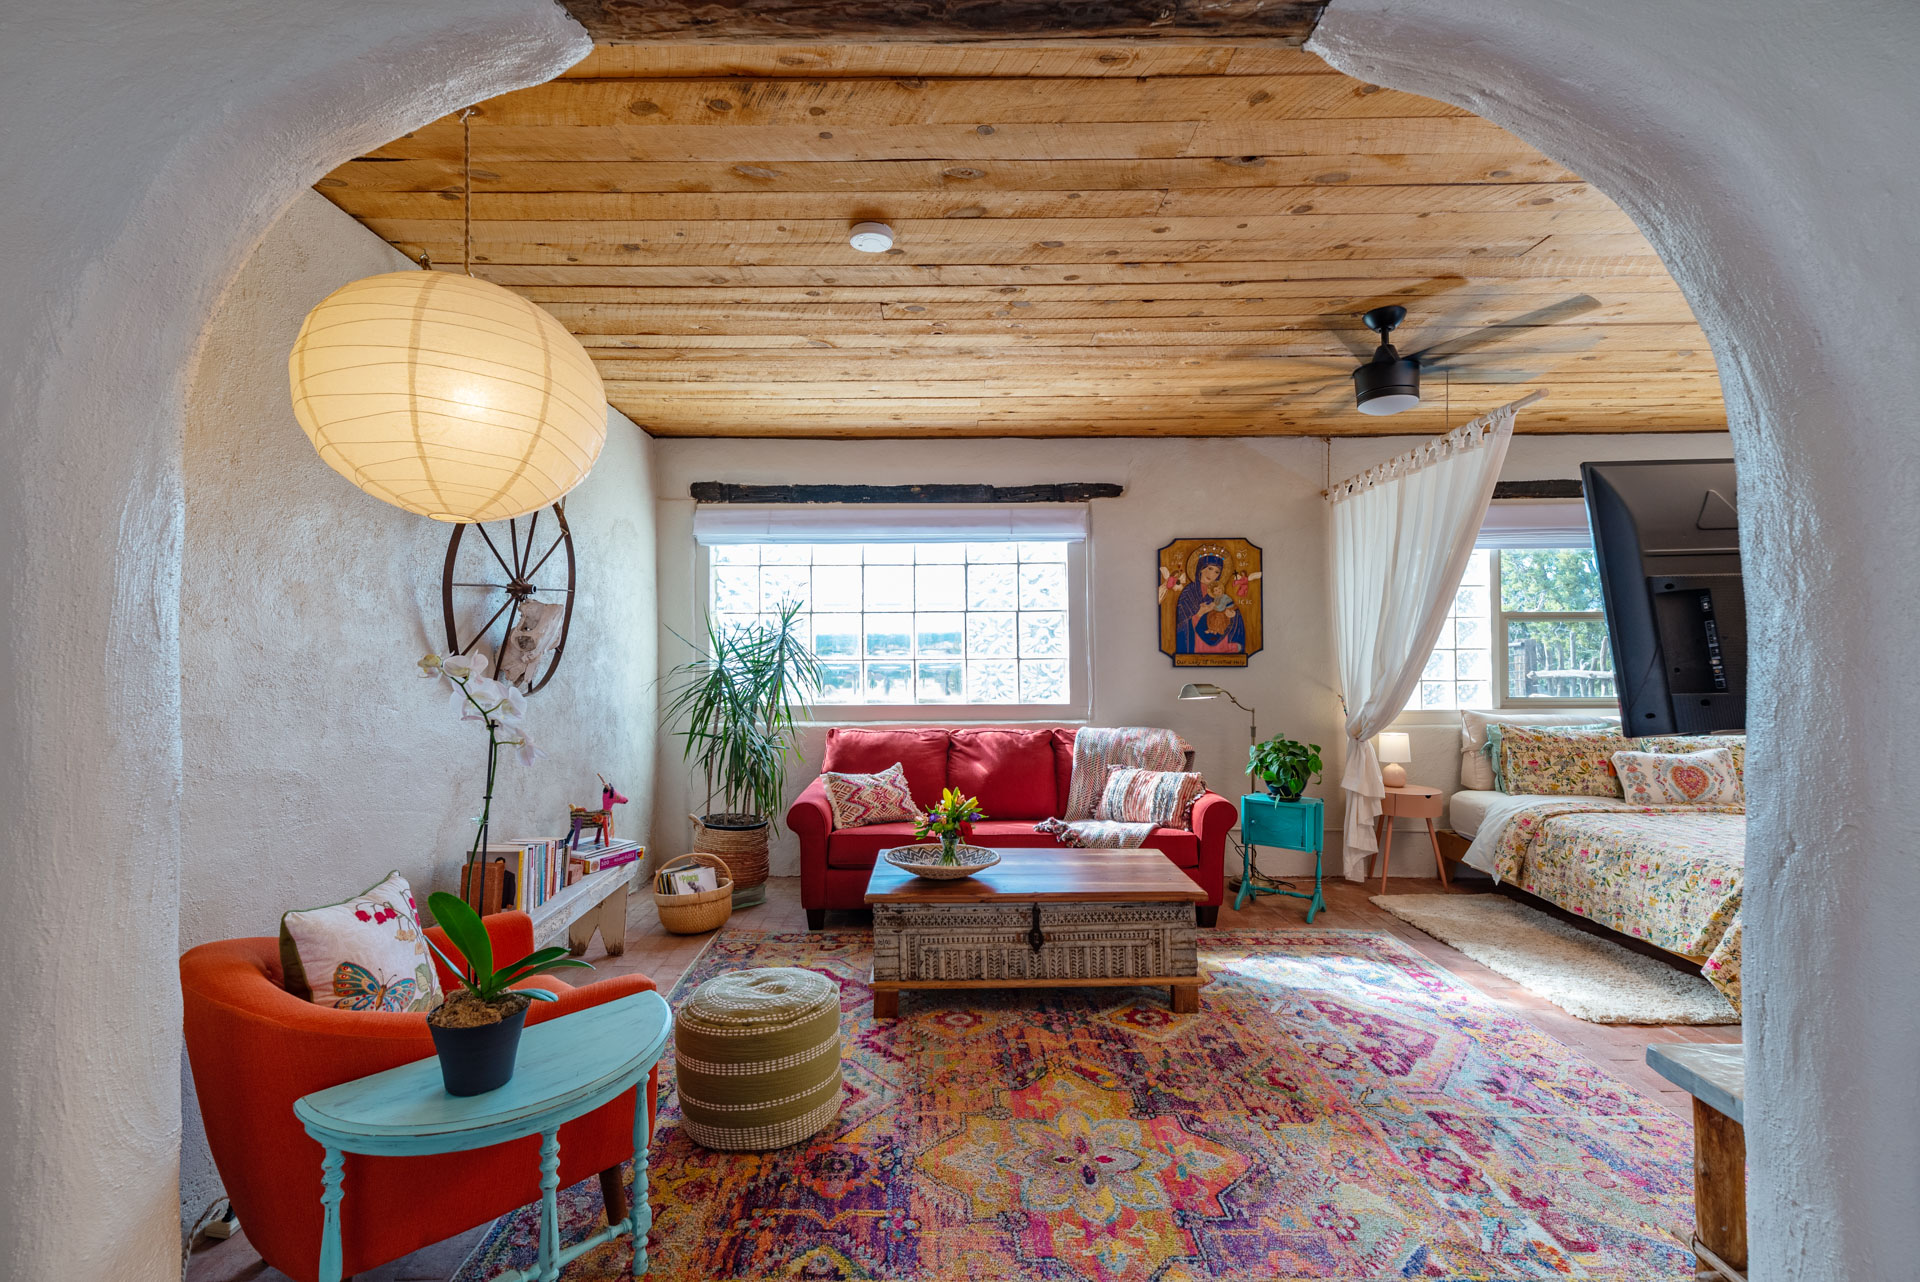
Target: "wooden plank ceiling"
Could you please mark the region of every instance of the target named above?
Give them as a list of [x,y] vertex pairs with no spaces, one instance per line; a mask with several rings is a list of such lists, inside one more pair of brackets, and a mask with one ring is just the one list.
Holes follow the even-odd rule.
[[[1347,78],[1285,40],[1192,43],[1116,41],[603,44],[560,80],[480,103],[471,118],[472,271],[543,304],[594,352],[613,403],[655,436],[1397,435],[1438,429],[1524,392],[1544,387],[1550,398],[1521,415],[1522,431],[1723,431],[1725,413],[1710,351],[1681,294],[1634,225],[1605,196],[1499,128],[1452,107]],[[449,116],[332,172],[317,190],[406,253],[459,271],[463,230],[463,123]],[[1348,373],[1372,348],[1358,313],[1387,301],[1407,306],[1403,354],[1510,321],[1500,337],[1427,371],[1422,407],[1387,419],[1357,414]],[[891,223],[897,245],[882,256],[852,250],[847,233],[861,219]]]

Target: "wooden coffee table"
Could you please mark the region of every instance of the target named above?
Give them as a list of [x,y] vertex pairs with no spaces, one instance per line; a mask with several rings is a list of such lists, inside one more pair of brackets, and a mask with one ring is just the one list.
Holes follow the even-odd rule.
[[1206,982],[1197,964],[1195,906],[1208,896],[1193,880],[1154,850],[1044,848],[996,850],[1002,862],[971,877],[945,881],[923,879],[877,859],[865,896],[874,913],[874,1017],[897,1018],[901,991],[1065,987],[1165,986],[1174,1012],[1197,1011],[1199,987]]

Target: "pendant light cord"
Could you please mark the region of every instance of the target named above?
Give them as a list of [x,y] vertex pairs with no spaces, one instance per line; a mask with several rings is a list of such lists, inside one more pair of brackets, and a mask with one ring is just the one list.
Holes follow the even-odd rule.
[[460,118],[463,128],[463,271],[471,278],[471,211],[472,191],[471,168],[471,131],[470,118],[474,113],[474,108],[470,107],[462,111]]

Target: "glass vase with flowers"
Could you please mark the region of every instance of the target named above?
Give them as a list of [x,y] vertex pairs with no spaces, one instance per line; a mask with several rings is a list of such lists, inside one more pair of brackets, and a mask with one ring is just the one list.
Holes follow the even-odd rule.
[[940,864],[951,865],[958,863],[958,846],[972,821],[987,818],[976,798],[968,797],[953,788],[947,788],[939,801],[917,817],[915,824],[915,836],[922,840],[937,839],[941,848]]

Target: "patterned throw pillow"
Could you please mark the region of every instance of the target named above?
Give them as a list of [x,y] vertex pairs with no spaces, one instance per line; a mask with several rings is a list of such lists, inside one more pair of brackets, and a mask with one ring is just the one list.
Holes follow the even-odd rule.
[[1160,827],[1189,828],[1191,808],[1204,793],[1206,787],[1202,774],[1189,772],[1161,772],[1121,766],[1109,767],[1106,785],[1092,812],[1092,819],[1133,823],[1145,823]]
[[1744,761],[1746,737],[1742,735],[1686,735],[1652,736],[1639,739],[1635,745],[1637,751],[1669,754],[1688,753],[1718,748],[1726,749],[1731,755],[1735,774],[1744,784]]
[[910,791],[902,764],[896,764],[875,774],[825,773],[822,777],[836,829],[915,819],[919,812]]
[[[1552,736],[1582,738],[1597,735],[1615,735],[1619,733],[1616,725],[1609,722],[1588,722],[1571,724],[1527,724],[1491,723],[1486,728],[1486,744],[1487,772],[1494,790],[1505,792],[1517,791],[1506,787],[1501,770],[1501,741],[1508,728],[1521,728]],[[1463,773],[1463,788],[1466,779]]]
[[395,871],[371,888],[342,903],[285,913],[280,922],[280,949],[285,987],[290,993],[320,1005],[353,1010],[427,1012],[439,1004],[442,996],[408,882]]
[[1744,805],[1743,786],[1735,770],[1733,753],[1726,746],[1685,753],[1621,751],[1613,757],[1627,799],[1635,804],[1718,806]]
[[1502,727],[1499,739],[1499,781],[1507,794],[1531,794],[1618,797],[1623,795],[1613,762],[1614,753],[1633,750],[1635,744],[1615,733],[1568,734],[1547,728]]

